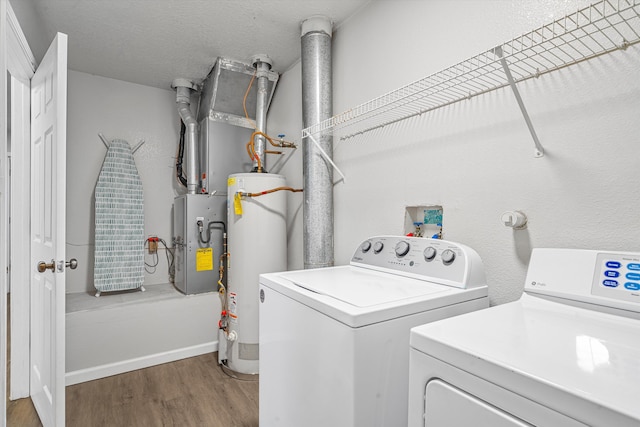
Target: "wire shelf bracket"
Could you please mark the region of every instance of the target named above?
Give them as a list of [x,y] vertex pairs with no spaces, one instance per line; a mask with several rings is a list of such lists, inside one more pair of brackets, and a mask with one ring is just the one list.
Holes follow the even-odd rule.
[[640,0],[601,0],[513,39],[485,52],[373,99],[302,130],[303,139],[313,135],[340,132],[340,140],[346,140],[455,103],[508,86],[512,89],[534,140],[536,157],[542,156],[544,152],[516,87],[517,83],[615,51],[626,48],[640,42]]
[[505,75],[513,92],[527,126],[535,144],[535,151],[534,153],[535,157],[543,157],[544,153],[544,150],[536,133],[521,96],[503,53],[502,48],[499,46],[494,49],[494,52],[499,59],[504,70]]

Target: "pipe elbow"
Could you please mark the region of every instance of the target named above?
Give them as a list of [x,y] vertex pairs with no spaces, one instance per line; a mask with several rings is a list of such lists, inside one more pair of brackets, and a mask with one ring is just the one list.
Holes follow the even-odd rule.
[[190,108],[190,104],[186,102],[178,101],[177,106],[179,114],[186,126],[192,128],[197,126],[197,122],[193,115]]
[[190,105],[189,98],[185,96],[185,92],[189,93],[190,89],[178,87],[178,96],[176,102],[178,113],[182,120],[186,128],[187,142],[187,190],[188,194],[196,194],[198,187],[198,178],[199,176],[197,160],[198,128],[197,122],[191,110]]

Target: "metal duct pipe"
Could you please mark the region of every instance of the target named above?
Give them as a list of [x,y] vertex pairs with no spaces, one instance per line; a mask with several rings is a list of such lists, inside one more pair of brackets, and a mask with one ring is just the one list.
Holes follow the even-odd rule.
[[197,87],[189,80],[183,79],[175,79],[171,86],[176,89],[177,93],[176,101],[178,112],[186,127],[186,166],[187,190],[188,194],[196,194],[198,189],[198,184],[199,174],[197,157],[198,131],[198,125],[196,120],[191,111],[190,104],[191,91]]
[[[272,61],[267,55],[256,55],[252,60],[253,65],[256,69],[257,89],[256,112],[256,131],[267,134],[266,125],[267,105],[269,97],[268,83],[269,85],[268,73],[272,66]],[[267,172],[266,167],[266,138],[257,134],[254,144],[255,152],[260,161],[254,159],[253,168],[259,172]],[[261,170],[257,167],[260,162]]]
[[[333,266],[334,262],[333,238],[334,234],[333,209],[333,168],[322,156],[316,146],[307,140],[303,144],[303,170],[304,186],[303,227],[304,267],[308,269]],[[302,22],[302,56],[301,60],[302,74],[303,129],[332,117],[332,57],[331,53],[332,23],[327,17],[311,17]],[[324,132],[313,136],[325,152],[331,155],[333,151],[333,135],[329,132]]]

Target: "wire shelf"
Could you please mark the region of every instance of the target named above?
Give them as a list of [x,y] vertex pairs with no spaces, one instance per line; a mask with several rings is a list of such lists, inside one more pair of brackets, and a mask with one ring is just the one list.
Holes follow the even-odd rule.
[[603,0],[520,36],[497,47],[371,100],[303,130],[302,138],[344,129],[343,140],[482,94],[510,85],[500,55],[506,60],[516,83],[620,49],[624,49],[640,41],[640,0]]

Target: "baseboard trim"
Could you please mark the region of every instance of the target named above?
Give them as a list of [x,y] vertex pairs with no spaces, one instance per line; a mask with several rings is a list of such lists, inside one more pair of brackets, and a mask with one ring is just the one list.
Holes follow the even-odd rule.
[[77,384],[144,368],[175,361],[208,353],[216,352],[218,349],[218,341],[211,342],[169,351],[149,355],[141,357],[79,370],[66,373],[65,378],[66,386]]

